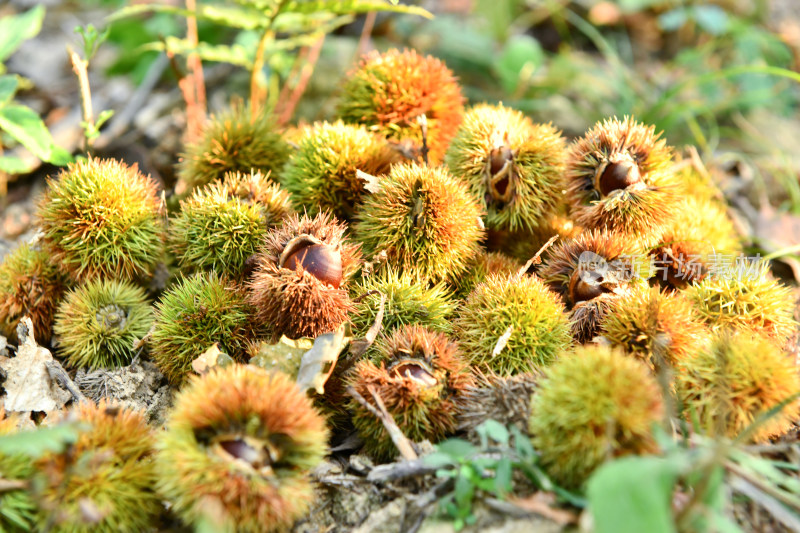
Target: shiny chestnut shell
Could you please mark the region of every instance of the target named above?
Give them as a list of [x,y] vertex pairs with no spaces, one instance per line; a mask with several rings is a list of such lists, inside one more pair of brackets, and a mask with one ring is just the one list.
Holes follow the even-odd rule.
[[342,260],[341,251],[336,247],[327,244],[315,242],[313,239],[300,237],[291,241],[287,245],[281,257],[279,266],[292,270],[296,270],[298,265],[319,280],[335,288],[339,289],[342,279]]
[[608,162],[602,170],[597,180],[597,187],[601,194],[606,196],[616,190],[624,189],[631,185],[641,181],[641,177],[638,166],[635,161],[626,158],[615,161]]

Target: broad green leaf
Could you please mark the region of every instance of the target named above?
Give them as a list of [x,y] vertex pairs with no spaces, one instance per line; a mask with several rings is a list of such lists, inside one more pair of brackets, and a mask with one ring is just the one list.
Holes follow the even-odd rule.
[[0,78],[0,105],[3,105],[9,102],[13,97],[17,90],[19,82],[17,76],[13,75],[2,75]]
[[37,35],[41,29],[42,22],[45,14],[45,10],[43,6],[36,6],[28,11],[15,15],[6,16],[0,19],[0,62],[4,62],[24,41]]
[[504,457],[498,462],[495,474],[495,484],[494,491],[499,496],[505,496],[512,488],[512,464],[510,458]]
[[437,451],[447,454],[456,459],[464,459],[476,453],[477,452],[477,448],[469,442],[465,440],[456,438],[452,438],[444,441],[437,445]]
[[727,14],[721,7],[714,5],[698,5],[693,8],[693,17],[700,28],[712,35],[720,35],[728,29],[729,23],[729,19]]
[[658,17],[658,22],[661,29],[665,31],[676,31],[682,27],[687,22],[688,18],[687,8],[679,7],[666,12],[662,14]]
[[71,423],[65,423],[57,425],[39,428],[32,430],[0,436],[0,453],[5,455],[22,454],[36,459],[47,452],[60,452],[69,444],[76,441],[85,424]]
[[449,466],[453,466],[456,464],[452,457],[449,455],[440,451],[436,451],[427,455],[422,458],[424,464],[430,467],[435,468],[443,468]]
[[513,92],[517,87],[522,77],[529,78],[533,73],[544,62],[544,53],[538,41],[527,35],[511,37],[504,48],[496,64],[496,69],[504,89],[508,92]]
[[667,459],[656,457],[626,457],[602,465],[588,481],[587,493],[590,509],[594,517],[595,533],[672,533],[676,531],[671,512],[671,503],[673,490],[678,475],[679,465]]
[[54,144],[51,148],[51,155],[47,162],[59,166],[64,166],[75,161],[70,152],[61,147]]
[[54,143],[49,131],[37,113],[28,107],[22,105],[11,104],[0,107],[0,129],[5,131],[29,150],[37,157],[44,161],[49,161]]
[[496,420],[489,419],[485,421],[476,428],[476,432],[483,438],[484,436],[493,440],[498,444],[507,445],[509,441],[509,433],[506,427]]
[[32,170],[31,166],[22,159],[15,156],[0,156],[0,171],[10,174],[24,174],[29,172]]

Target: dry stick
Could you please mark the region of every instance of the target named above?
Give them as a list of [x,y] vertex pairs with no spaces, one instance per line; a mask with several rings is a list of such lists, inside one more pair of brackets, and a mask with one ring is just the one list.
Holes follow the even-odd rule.
[[307,86],[320,55],[322,46],[325,39],[325,34],[322,34],[310,49],[307,60],[300,71],[299,79],[293,90],[291,95],[278,120],[278,125],[284,125],[290,120],[298,103],[302,96]]
[[[199,138],[205,120],[206,106],[206,96],[202,63],[198,52],[190,52],[187,57],[187,65],[189,70],[188,85],[193,94],[191,109],[187,104],[187,140],[193,141]],[[197,20],[195,15],[196,9],[196,0],[186,0],[187,11],[192,14],[187,16],[187,39],[191,48],[196,50],[198,43],[198,37]]]
[[375,390],[373,386],[369,385],[368,390],[377,404],[377,408],[371,404],[358,393],[353,386],[348,387],[347,391],[354,399],[382,422],[396,447],[400,452],[404,459],[409,460],[416,460],[418,457],[411,444],[399,428],[389,413],[387,412],[382,400]]
[[0,479],[0,493],[16,490],[25,489],[29,488],[29,483],[25,481],[21,480],[12,480]]
[[536,253],[533,257],[532,257],[522,266],[515,277],[519,278],[524,275],[527,271],[532,265],[541,263],[540,257],[559,237],[557,234],[548,240]]
[[70,393],[76,402],[81,402],[87,400],[58,361],[53,360],[51,361],[46,361],[45,364],[49,375],[51,379],[55,380]]
[[421,149],[421,153],[423,162],[426,167],[429,163],[429,149],[427,140],[428,132],[427,122],[427,118],[425,114],[421,114],[418,118],[418,121],[421,127],[422,144]]
[[357,46],[354,63],[357,63],[359,59],[363,56],[366,50],[368,40],[370,39],[375,24],[377,13],[373,11],[367,13]]
[[303,64],[309,52],[310,46],[303,46],[298,53],[291,70],[287,77],[285,82],[282,87],[278,97],[278,101],[277,105],[281,107],[281,103],[289,100],[292,87],[297,84],[296,80],[292,85],[289,80],[295,80],[299,79],[299,73]]
[[[68,51],[72,65],[73,71],[78,78],[80,87],[83,115],[83,119],[87,128],[94,125],[93,111],[90,87],[88,76],[88,60],[81,59],[79,55],[69,46]],[[88,153],[92,146],[93,142],[84,133],[85,151]]]

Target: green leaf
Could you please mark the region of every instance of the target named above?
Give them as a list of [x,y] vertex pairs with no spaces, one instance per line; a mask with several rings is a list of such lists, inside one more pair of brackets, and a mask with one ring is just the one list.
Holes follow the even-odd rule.
[[436,451],[427,455],[422,458],[424,464],[430,467],[435,468],[443,468],[449,466],[454,466],[456,463],[451,456],[447,454],[440,451]]
[[485,421],[476,428],[476,431],[483,441],[484,437],[490,438],[500,445],[507,445],[509,441],[509,431],[500,423],[494,420],[490,419]]
[[604,464],[588,480],[587,492],[589,507],[593,516],[596,533],[670,533],[677,531],[672,519],[671,506],[672,493],[679,473],[679,466],[676,462],[657,457],[627,457]]
[[50,133],[38,114],[28,107],[22,105],[14,104],[0,107],[0,129],[5,131],[29,150],[37,157],[44,161],[49,161],[54,143]]
[[729,20],[728,15],[721,7],[714,5],[698,5],[693,8],[692,15],[698,26],[711,35],[721,35],[729,28]]
[[505,457],[498,462],[495,475],[495,484],[494,491],[498,496],[503,497],[512,490],[512,463],[510,459]]
[[33,458],[37,458],[46,453],[51,452],[57,453],[65,449],[67,445],[76,441],[85,424],[77,423],[66,423],[57,425],[37,428],[38,429],[0,436],[0,455],[22,454]]
[[2,75],[0,78],[0,105],[3,105],[9,102],[13,97],[17,90],[19,82],[16,75]]
[[660,28],[665,31],[676,31],[682,27],[687,22],[688,18],[687,8],[679,7],[666,12],[662,14],[658,17],[658,23]]
[[37,35],[41,29],[43,19],[45,14],[45,10],[43,6],[37,6],[27,11],[17,15],[6,16],[0,19],[0,62],[4,62],[24,41]]
[[402,5],[395,2],[388,2],[377,0],[296,0],[288,2],[281,7],[281,13],[289,12],[308,13],[328,12],[340,15],[351,14],[357,14],[369,12],[390,12],[417,15],[431,20],[434,16],[428,11],[418,6]]
[[477,448],[469,442],[463,439],[451,438],[437,445],[436,450],[443,453],[455,459],[465,459],[477,452]]
[[0,156],[0,171],[10,174],[24,174],[29,172],[33,169],[22,159],[15,156]]

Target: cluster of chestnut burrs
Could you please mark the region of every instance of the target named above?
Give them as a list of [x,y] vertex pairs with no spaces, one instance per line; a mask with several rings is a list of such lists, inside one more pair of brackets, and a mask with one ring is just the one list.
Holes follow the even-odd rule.
[[[523,399],[525,427],[550,477],[564,487],[580,491],[591,473],[610,456],[659,452],[650,432],[667,414],[665,395],[674,396],[683,416],[714,437],[766,440],[791,430],[798,418],[799,369],[785,349],[796,328],[792,293],[745,257],[722,196],[703,166],[682,158],[649,126],[630,118],[604,120],[570,143],[552,124],[540,124],[502,103],[465,107],[459,84],[441,61],[407,50],[367,54],[344,84],[337,120],[277,129],[268,112],[237,104],[209,120],[203,138],[187,146],[178,167],[178,192],[163,202],[155,182],[120,161],[92,158],[78,162],[51,179],[38,207],[39,236],[8,255],[0,268],[0,325],[13,344],[20,319],[30,316],[38,343],[50,346],[69,370],[122,367],[138,354],[155,362],[177,392],[165,430],[150,429],[139,412],[86,402],[62,418],[87,422],[73,446],[35,458],[17,455],[0,456],[4,479],[22,479],[18,489],[0,493],[0,523],[4,528],[51,527],[55,530],[141,530],[163,521],[164,509],[189,525],[211,520],[236,532],[287,528],[308,510],[313,493],[308,471],[324,457],[329,440],[356,433],[374,460],[389,461],[398,453],[387,419],[410,441],[440,441],[497,412],[488,399],[509,380],[530,379],[534,397]],[[295,351],[328,334],[343,340],[321,378],[323,392],[302,391],[294,384],[301,362]],[[14,416],[8,412],[3,431],[14,431]],[[754,425],[758,416],[772,409],[772,416]]]

